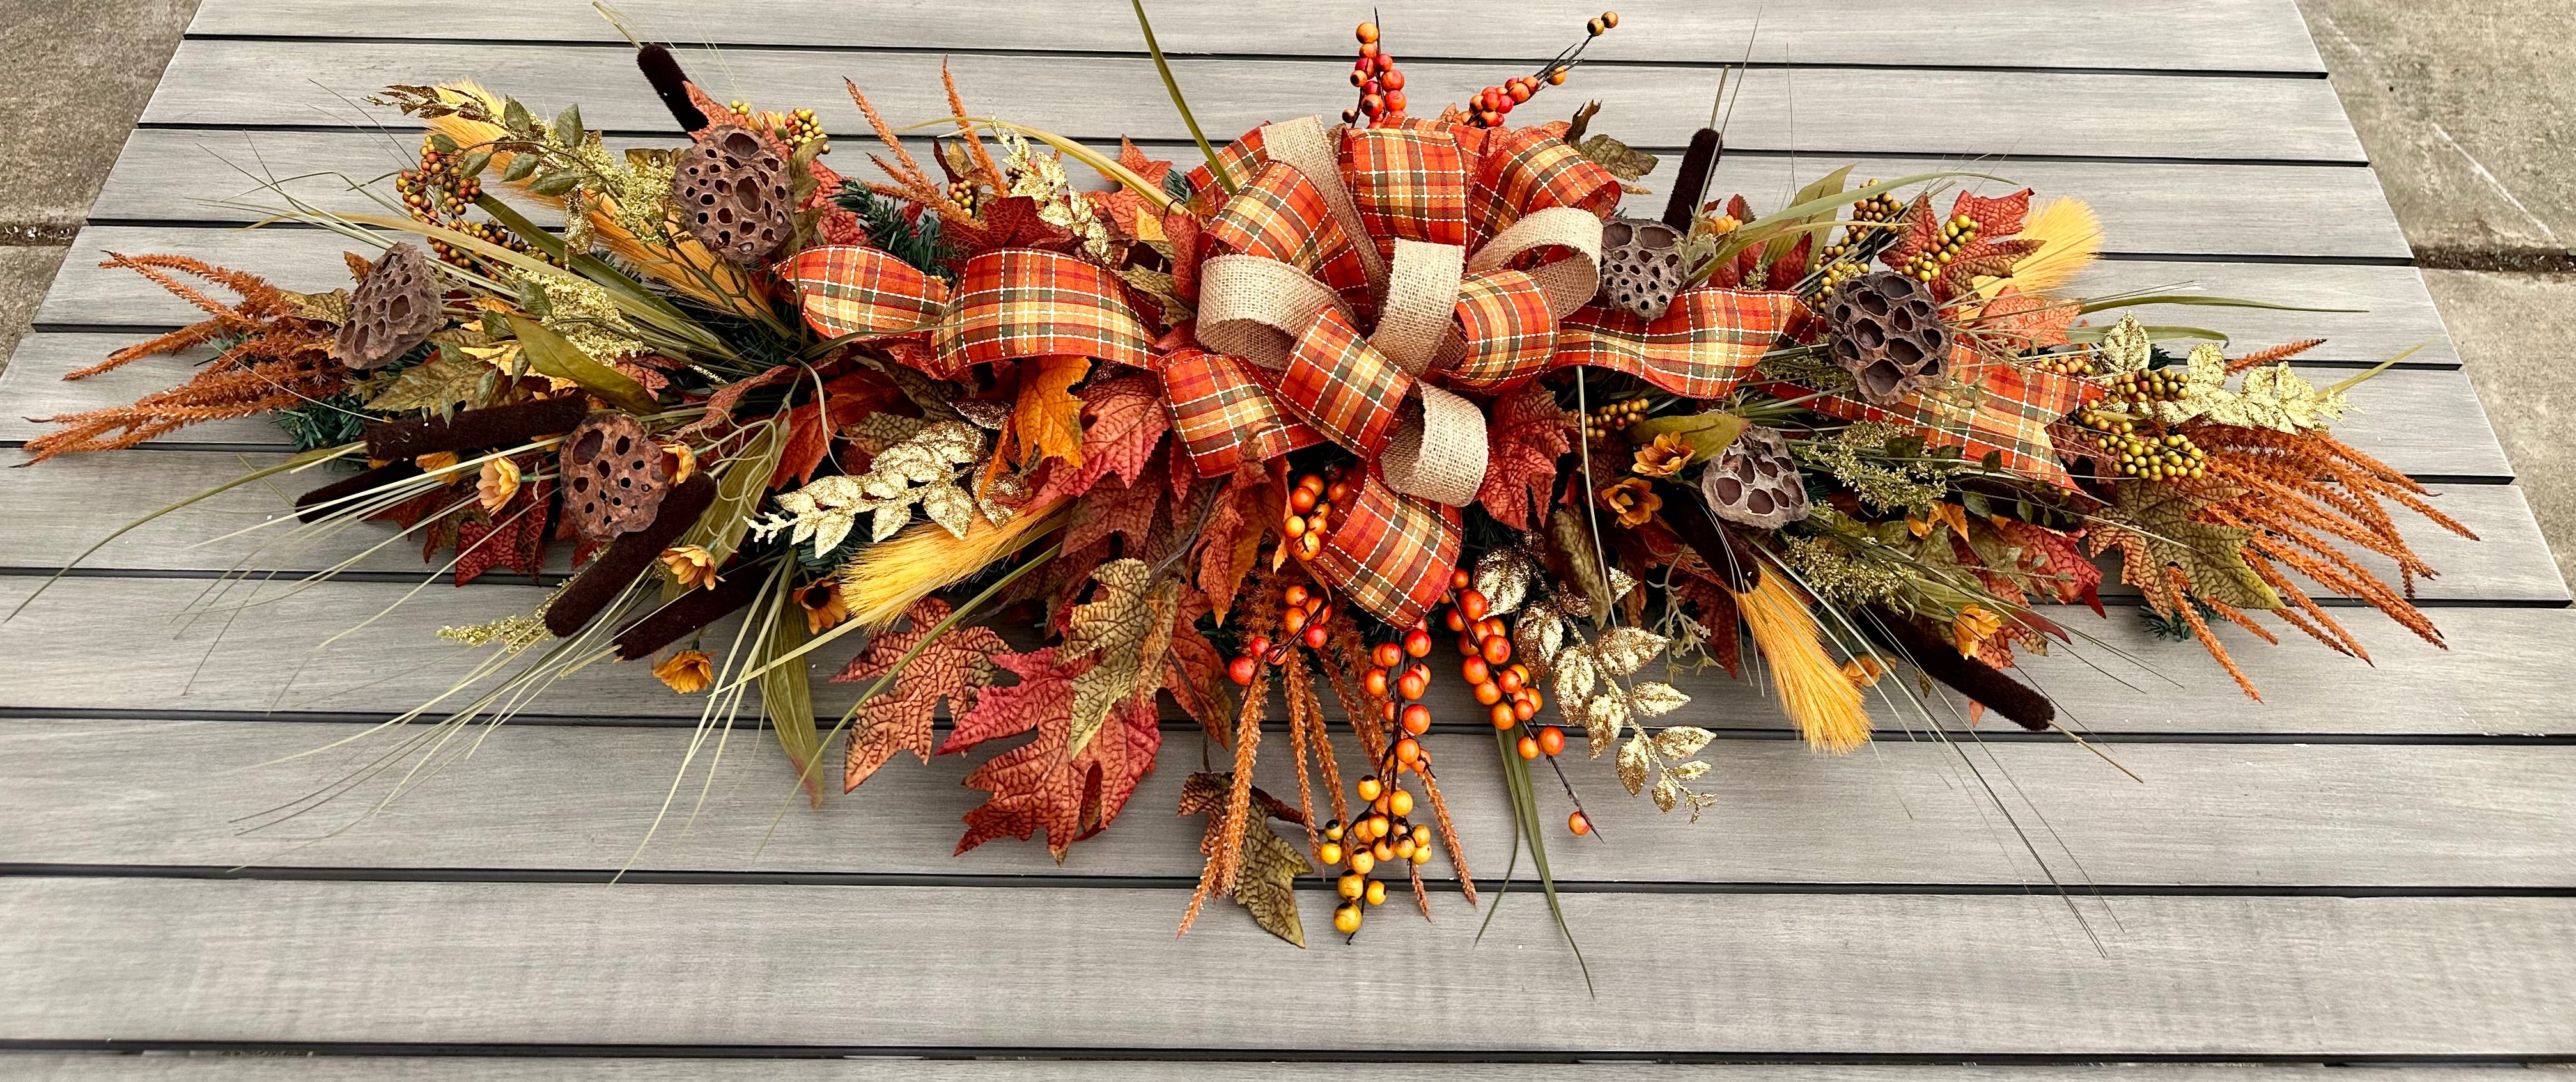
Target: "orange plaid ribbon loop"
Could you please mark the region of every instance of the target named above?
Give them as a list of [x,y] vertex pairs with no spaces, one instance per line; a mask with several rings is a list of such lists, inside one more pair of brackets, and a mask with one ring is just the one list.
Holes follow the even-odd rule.
[[805,320],[818,332],[830,336],[896,337],[927,336],[931,349],[922,370],[939,379],[954,379],[971,365],[1067,354],[1151,369],[1150,335],[1124,300],[1119,281],[1106,269],[1071,256],[1042,251],[1007,249],[985,253],[968,260],[954,289],[881,251],[849,246],[826,246],[807,249],[778,267],[783,278],[796,288]]

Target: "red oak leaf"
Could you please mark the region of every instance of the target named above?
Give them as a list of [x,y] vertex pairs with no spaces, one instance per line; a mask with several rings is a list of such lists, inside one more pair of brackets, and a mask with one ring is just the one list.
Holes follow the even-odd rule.
[[1157,380],[1147,373],[1132,373],[1096,381],[1078,393],[1084,402],[1082,417],[1087,422],[1082,441],[1082,459],[1079,469],[1053,471],[1049,482],[1067,496],[1084,494],[1105,475],[1115,473],[1131,485],[1142,476],[1170,421]]
[[2057,300],[2025,293],[2008,286],[1984,306],[1980,315],[1968,325],[1972,331],[1991,337],[2013,352],[2069,344],[2068,329],[2081,310],[2079,302]]
[[767,483],[767,487],[776,488],[786,485],[791,479],[801,483],[809,482],[829,451],[830,432],[823,423],[823,408],[819,403],[808,402],[787,412],[788,434],[777,465]]
[[1901,270],[1919,255],[1940,244],[1941,220],[1933,212],[1928,194],[1917,196],[1905,213],[1906,232],[1899,242],[1881,254],[1881,262],[1889,268]]
[[957,849],[959,854],[1004,834],[1025,839],[1044,829],[1050,853],[1060,862],[1071,843],[1097,832],[1113,821],[1144,775],[1151,772],[1162,737],[1150,697],[1114,710],[1100,733],[1077,754],[1067,755],[1075,672],[1057,668],[1053,647],[1025,654],[996,654],[992,659],[1021,677],[1020,684],[985,691],[940,751],[960,751],[986,740],[1035,730],[1035,737],[986,761],[969,774],[963,783],[993,794],[964,817],[968,828]]
[[1195,628],[1195,612],[1186,607],[1174,626],[1164,684],[1181,708],[1213,736],[1226,740],[1235,715],[1222,690],[1222,684],[1227,681],[1225,657]]
[[2103,574],[2101,568],[2082,554],[2077,543],[2083,536],[2081,532],[2061,533],[2028,523],[2007,520],[1998,526],[2010,542],[2025,548],[2024,560],[2037,574],[2051,577],[2045,584],[2063,602],[2083,601],[2099,615],[2104,611],[2097,591]]
[[1141,553],[1151,530],[1156,511],[1161,507],[1164,485],[1162,478],[1149,474],[1122,486],[1101,485],[1093,488],[1075,503],[1072,520],[1062,540],[1066,551],[1080,551],[1115,534],[1125,540],[1124,552],[1132,556]]
[[1977,225],[1979,239],[1992,241],[2018,234],[2024,226],[2033,189],[2025,188],[2002,198],[1979,197],[1965,190],[1959,191],[1951,212],[1951,219],[1965,214]]
[[[1143,196],[1123,184],[1110,191],[1084,193],[1085,198],[1111,218],[1120,232],[1127,237],[1137,237],[1137,215],[1154,212]],[[1118,163],[1158,189],[1173,166],[1172,162],[1149,159],[1131,143],[1122,138],[1122,147]]]
[[1267,507],[1266,476],[1257,464],[1246,463],[1226,480],[1226,487],[1214,497],[1218,500],[1201,532],[1196,559],[1194,585],[1211,610],[1221,618],[1229,611],[1238,589],[1255,562],[1258,543],[1264,528],[1263,510]]
[[1081,244],[1079,238],[1064,228],[1046,223],[1039,218],[1037,204],[1030,196],[1012,196],[995,200],[976,223],[967,226],[944,221],[942,237],[957,253],[950,263],[960,268],[973,256],[1005,248],[1020,248],[1070,253]]
[[1535,383],[1496,401],[1488,428],[1489,449],[1487,469],[1476,498],[1496,520],[1519,531],[1529,529],[1532,508],[1543,512],[1555,479],[1557,457],[1572,451],[1573,417],[1557,405],[1551,391]]
[[[909,751],[926,763],[932,752],[932,726],[940,701],[946,699],[953,716],[965,712],[996,674],[990,657],[1008,650],[1007,644],[987,627],[956,627],[934,640],[906,665],[888,692],[872,698],[861,706],[845,759],[844,792],[855,788],[900,751]],[[918,601],[907,614],[907,630],[880,634],[831,681],[842,683],[877,680],[952,612],[949,603],[934,597]]]

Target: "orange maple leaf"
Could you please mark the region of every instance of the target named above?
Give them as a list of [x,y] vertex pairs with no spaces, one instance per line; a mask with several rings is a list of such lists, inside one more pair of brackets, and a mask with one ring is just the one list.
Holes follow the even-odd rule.
[[969,828],[958,845],[959,854],[1004,835],[1025,839],[1044,829],[1050,853],[1060,862],[1072,842],[1098,832],[1112,822],[1144,776],[1152,771],[1162,737],[1151,697],[1114,709],[1102,730],[1077,754],[1068,755],[1074,678],[1080,671],[1058,668],[1053,646],[1026,654],[998,653],[991,659],[1021,677],[1020,684],[985,690],[939,750],[944,753],[966,750],[983,741],[1035,730],[1036,737],[981,764],[964,779],[964,784],[993,794],[964,817]]
[[1057,458],[1074,467],[1083,463],[1082,400],[1071,392],[1072,386],[1087,374],[1091,361],[1085,357],[1058,355],[1039,358],[1022,366],[1020,389],[1013,415],[1013,427],[1019,441],[1022,468],[1032,468],[1040,459]]
[[[901,671],[889,693],[863,703],[845,761],[844,792],[855,788],[900,751],[910,751],[925,764],[932,753],[932,725],[940,700],[947,699],[953,715],[966,711],[996,674],[989,657],[1007,650],[1007,644],[987,627],[955,627],[932,642]],[[952,612],[948,602],[932,596],[918,601],[907,614],[908,629],[878,636],[831,681],[845,683],[878,679]]]

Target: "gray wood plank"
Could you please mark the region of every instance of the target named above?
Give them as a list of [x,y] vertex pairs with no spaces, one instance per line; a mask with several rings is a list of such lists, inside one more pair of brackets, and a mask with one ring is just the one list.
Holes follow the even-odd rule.
[[[1343,1047],[1349,1018],[1408,1017],[1408,1050],[1490,1050],[2005,1054],[2568,1055],[2576,1044],[2576,898],[2152,897],[2119,900],[2117,927],[2097,911],[2089,939],[2056,898],[2041,896],[1568,894],[1563,903],[1599,993],[1592,999],[1543,908],[1524,897],[1502,907],[1480,945],[1467,913],[1421,925],[1388,913],[1356,954],[1324,938],[1305,952],[1281,946],[1244,920],[1209,920],[1173,939],[1186,890],[276,882],[23,878],[0,882],[0,907],[16,934],[0,941],[0,1030],[22,1039],[180,1039],[1266,1049]],[[1495,1010],[1495,988],[1541,998],[1545,1010]],[[1245,964],[1259,966],[1261,1010],[1244,1009]],[[863,1011],[833,990],[865,990]]]
[[[81,567],[245,571],[317,571],[351,562],[346,570],[421,575],[438,566],[423,563],[419,535],[397,540],[398,527],[384,521],[341,526],[307,525],[294,521],[293,501],[301,493],[351,475],[358,464],[334,464],[274,476],[229,490],[125,534],[82,561]],[[12,558],[43,569],[64,566],[136,518],[284,461],[285,455],[218,452],[131,452],[73,456],[0,473],[0,501],[16,514],[4,533],[13,543]],[[548,572],[569,573],[570,546],[550,548]],[[0,464],[15,466],[26,460],[26,451],[0,449]]]
[[[1552,870],[1561,880],[1596,882],[2062,884],[2434,887],[2576,887],[2563,825],[2576,809],[2576,747],[2112,743],[2103,749],[2145,781],[2133,781],[2074,744],[2003,743],[1956,749],[1896,739],[1858,757],[1819,757],[1786,740],[1727,740],[1704,753],[1714,769],[1698,786],[1725,799],[1695,823],[1620,792],[1606,761],[1571,756],[1562,765],[1601,830],[1593,841],[1549,829]],[[388,787],[372,783],[306,816],[246,835],[243,818],[341,781],[405,737],[348,724],[50,719],[0,721],[1,863],[565,870],[641,869],[737,872],[1195,877],[1200,819],[1173,815],[1184,777],[1201,768],[1202,736],[1169,732],[1160,761],[1111,830],[1075,846],[1060,866],[1038,844],[1002,840],[953,857],[961,816],[983,799],[959,780],[983,754],[898,761],[817,812],[798,804],[771,828],[793,772],[765,732],[732,733],[706,803],[689,821],[701,776],[692,774],[675,818],[638,853],[692,737],[675,729],[507,725],[378,816],[366,814]],[[1509,807],[1485,735],[1439,733],[1428,740],[1472,870],[1492,888],[1510,861]],[[1975,783],[1979,772],[2012,796],[2011,815],[2039,836],[2047,866],[2035,863]],[[1293,800],[1295,781],[1281,744],[1271,746],[1259,772],[1262,786]],[[1569,807],[1551,785],[1540,799],[1552,825]],[[136,745],[155,748],[138,779]],[[1363,770],[1345,740],[1344,770]],[[1425,874],[1455,875],[1444,857]]]
[[[372,717],[407,711],[444,692],[479,654],[433,639],[430,629],[530,612],[549,591],[510,585],[423,589],[406,601],[400,583],[323,583],[290,593],[286,586],[238,587],[225,605],[259,602],[235,629],[209,618],[181,627],[168,619],[205,593],[208,583],[184,580],[74,577],[57,582],[0,629],[0,654],[13,660],[13,679],[0,688],[0,708],[95,711],[146,718],[195,711],[350,712]],[[2576,631],[2576,609],[2445,607],[2431,613],[2452,649],[2436,649],[2369,612],[2343,616],[2376,664],[2335,655],[2294,635],[2275,648],[2230,627],[2219,634],[2269,699],[2250,703],[2197,644],[2156,641],[2125,606],[2100,621],[2084,610],[2047,610],[2047,615],[2100,641],[2026,660],[2021,672],[2059,700],[2068,726],[2139,733],[2576,734],[2576,674],[2565,666],[2563,645]],[[526,709],[531,713],[593,718],[697,719],[703,700],[671,694],[634,665],[598,665],[566,677]],[[1784,726],[1762,688],[1713,676],[1684,678],[1694,722],[1716,728]],[[833,646],[813,653],[817,706],[838,711],[856,689],[821,681],[855,650]],[[1456,719],[1476,716],[1454,681],[1434,681],[1434,716]],[[1892,736],[1909,715],[1917,727],[1931,723],[1883,697],[1870,704],[1880,726]],[[40,581],[30,576],[0,577],[0,611],[15,608]],[[719,650],[731,639],[721,624],[707,639]],[[394,616],[356,627],[400,601]]]
[[[1937,39],[1945,49],[1937,62],[1975,65],[2269,71],[2321,74],[2324,70],[2294,9],[2275,0],[2100,6],[1981,0],[1926,6],[1875,1],[1761,12],[1756,57],[1807,64],[1932,62],[1921,43]],[[899,0],[871,5],[863,21],[819,0],[749,0],[729,5],[726,18],[707,20],[682,0],[646,0],[617,7],[647,39],[737,45],[887,46],[923,50],[1099,50],[1142,51],[1134,20],[1115,7],[1022,0]],[[409,9],[381,0],[219,0],[200,7],[190,34],[471,38],[623,43],[626,39],[595,13],[579,5],[459,6],[451,17],[421,24]],[[1170,53],[1348,55],[1352,16],[1288,0],[1253,0],[1218,7],[1168,3],[1152,9],[1158,41]],[[1565,6],[1515,10],[1457,0],[1423,0],[1385,21],[1387,47],[1402,57],[1530,57],[1572,42],[1588,12]],[[1757,12],[1671,0],[1647,0],[1623,6],[1621,29],[1596,43],[1586,57],[1605,63],[1643,60],[1709,63],[1741,58]],[[2062,33],[2068,19],[2080,19],[2084,34]]]
[[2522,1077],[2502,1074],[2494,1067],[2363,1067],[2304,1065],[2100,1064],[2070,1065],[1854,1065],[1787,1063],[1681,1065],[1644,1062],[1545,1064],[1219,1062],[1155,1060],[934,1060],[881,1057],[842,1059],[714,1059],[445,1057],[41,1054],[25,1053],[0,1059],[0,1065],[30,1082],[235,1082],[322,1079],[338,1082],[525,1082],[529,1080],[619,1080],[623,1082],[998,1082],[1055,1078],[1069,1082],[1238,1082],[1282,1078],[1329,1078],[1344,1082],[1475,1082],[1532,1078],[1637,1082],[1916,1082],[2491,1082]]
[[[1965,177],[1961,185],[1990,195],[2030,185],[2043,195],[2083,198],[2102,216],[2104,249],[2115,254],[2329,258],[2400,260],[2412,257],[2373,174],[2367,167],[1909,157],[1858,161],[1853,180],[1966,169],[2006,178],[2011,184]],[[282,199],[261,187],[274,179],[313,204],[344,211],[379,212],[382,206],[348,187],[402,166],[395,150],[405,142],[375,131],[218,131],[146,128],[133,133],[91,212],[92,220],[253,221],[262,213],[226,204],[281,205]],[[1740,192],[1763,209],[1775,208],[1802,183],[1847,163],[1823,157],[1738,154],[1723,157],[1709,184],[1713,199]],[[1659,214],[1679,164],[1676,148],[1660,148],[1660,165],[1639,183],[1652,192],[1627,199],[1631,213]],[[856,174],[873,174],[863,156],[874,140],[843,139],[827,163]],[[1201,160],[1194,144],[1157,142],[1140,145],[1149,156],[1189,166]],[[677,137],[609,139],[612,149],[674,145]],[[1080,185],[1101,186],[1087,168],[1068,162]],[[1113,140],[1097,147],[1113,155]]]
[[[2303,312],[2199,306],[2153,306],[2137,310],[2146,322],[2204,327],[2229,333],[2240,351],[2316,336],[2329,339],[2309,360],[2376,363],[2423,344],[2406,362],[2418,366],[2456,367],[2460,362],[2420,276],[2413,267],[2207,261],[2113,260],[2097,263],[2071,289],[2089,295],[2191,292],[2321,308],[2361,309],[2357,312]],[[341,253],[355,243],[325,230],[285,228],[250,231],[192,226],[88,226],[80,232],[34,322],[83,330],[96,327],[168,327],[192,322],[196,310],[131,272],[99,267],[107,252],[144,253],[179,252],[262,275],[287,288],[324,291],[349,284]]]
[[[2504,479],[2515,476],[2466,377],[2458,371],[2399,369],[2380,374],[2349,393],[2355,408],[2334,429],[2340,437],[2410,475],[2451,478]],[[0,380],[0,441],[24,441],[54,429],[29,418],[123,403],[184,380],[205,351],[136,361],[116,371],[69,383],[58,378],[144,336],[140,334],[47,333],[26,336]],[[291,447],[282,431],[266,418],[248,418],[195,425],[146,446],[174,448],[214,445],[230,450]],[[2305,376],[2322,386],[2351,376],[2346,368],[2303,368]],[[32,474],[70,470],[72,458],[25,472]],[[0,474],[0,487],[18,479],[16,474]]]
[[[1743,82],[1728,141],[1745,149],[1912,154],[2038,154],[2357,163],[2367,160],[2325,80],[2120,74],[1828,68],[1756,70]],[[153,124],[370,126],[370,118],[353,104],[391,80],[412,84],[470,77],[549,109],[577,101],[591,126],[633,134],[671,131],[672,121],[635,72],[630,48],[316,41],[189,40],[179,46],[143,118]],[[969,108],[1079,138],[1188,139],[1146,58],[1087,54],[1045,57],[1045,77],[1033,77],[1028,55],[972,54],[950,58]],[[714,56],[682,49],[682,61],[715,97],[815,107],[835,135],[867,130],[842,90],[842,76],[866,76],[862,87],[896,125],[947,114],[934,54],[736,49]],[[1229,138],[1268,120],[1310,113],[1333,114],[1351,102],[1344,60],[1181,59],[1171,66],[1210,138]],[[1607,106],[1595,128],[1644,144],[1679,145],[1705,120],[1717,69],[1640,65],[1587,69],[1573,93],[1537,109],[1562,116],[1590,97]],[[1438,99],[1502,80],[1503,65],[1418,61],[1410,65],[1419,113],[1436,113]],[[1103,87],[1104,93],[1064,93],[1066,87]],[[1863,102],[1869,109],[1834,108],[1834,102]]]
[[[329,467],[248,484],[146,525],[82,562],[93,570],[146,568],[218,570],[315,571],[363,556],[360,569],[421,573],[417,547],[388,541],[397,530],[387,523],[308,528],[291,520],[295,495],[342,475]],[[26,512],[1,533],[11,544],[7,567],[59,567],[147,512],[193,496],[280,460],[279,456],[241,453],[157,452],[74,456],[0,474],[0,500]],[[2427,599],[2518,602],[2562,601],[2569,597],[2523,494],[2516,485],[2440,484],[2434,505],[2473,530],[2479,540],[2464,539],[2401,511],[2400,531],[2441,574],[2418,587]],[[24,462],[24,450],[0,450],[0,462]],[[2393,575],[2393,566],[2372,555],[2366,565]]]

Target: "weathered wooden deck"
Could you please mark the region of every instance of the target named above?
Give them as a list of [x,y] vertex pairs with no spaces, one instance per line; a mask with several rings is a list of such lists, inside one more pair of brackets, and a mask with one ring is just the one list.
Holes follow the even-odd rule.
[[[394,545],[328,585],[264,585],[238,617],[165,624],[229,570],[313,571],[373,544],[353,534],[292,555],[197,541],[283,512],[290,492],[253,487],[111,544],[0,631],[0,1076],[51,1078],[1252,1078],[1287,1072],[1270,1060],[1415,1060],[1307,1067],[1342,1078],[2238,1079],[2361,1061],[2419,1078],[2576,1053],[2576,615],[2290,0],[2133,4],[1978,2],[1769,5],[1716,188],[1774,204],[1798,178],[1853,160],[1880,176],[1961,160],[2097,206],[2111,247],[2096,290],[2175,284],[2366,314],[2175,309],[2165,321],[2221,326],[2253,345],[2324,333],[2326,376],[2433,343],[2358,393],[2349,438],[2435,486],[2482,544],[2421,530],[2447,654],[2367,618],[2375,669],[2312,646],[2236,643],[2270,701],[2247,703],[2196,647],[2152,641],[2126,613],[2089,627],[2183,683],[2044,660],[2031,671],[2144,785],[2062,741],[1982,731],[1967,751],[1894,739],[1850,759],[1811,758],[1749,688],[1703,686],[1693,719],[1726,735],[1709,788],[1729,799],[1696,826],[1596,794],[1605,840],[1552,850],[1600,995],[1592,999],[1534,897],[1512,897],[1486,937],[1453,893],[1427,927],[1391,909],[1357,947],[1285,948],[1228,911],[1171,936],[1197,866],[1196,823],[1167,815],[1199,741],[1180,736],[1116,828],[1055,866],[1040,846],[1000,843],[952,859],[965,763],[903,764],[817,814],[798,807],[759,849],[782,786],[774,749],[746,738],[691,832],[668,832],[615,887],[699,709],[630,669],[583,673],[422,791],[338,838],[360,801],[245,837],[230,823],[342,776],[356,759],[339,752],[272,766],[444,689],[460,664],[429,632],[529,609],[541,588],[500,582],[430,590],[323,651],[310,648],[408,594],[423,569]],[[125,400],[185,374],[176,360],[69,385],[54,377],[192,315],[138,277],[93,268],[96,252],[189,252],[315,290],[339,284],[339,238],[317,230],[238,231],[248,174],[384,173],[393,143],[354,102],[379,84],[473,77],[641,143],[670,137],[619,36],[582,3],[207,0],[0,388],[0,440],[40,431],[20,418]],[[938,63],[950,56],[973,109],[1188,158],[1125,6],[1108,0],[753,0],[717,5],[624,3],[643,33],[722,46],[683,60],[716,95],[819,108],[856,171],[862,130],[838,83],[853,76],[896,118],[936,115]],[[280,456],[276,430],[248,420],[193,429],[148,449],[0,473],[0,607],[127,518]],[[1163,0],[1158,26],[1210,135],[1341,104],[1351,5]],[[1668,150],[1703,118],[1720,63],[1741,56],[1754,5],[1632,1],[1559,104],[1598,97],[1605,131]],[[1555,47],[1589,13],[1566,4],[1435,1],[1380,9],[1424,100],[1494,81]],[[1449,771],[1475,868],[1498,877],[1509,840],[1500,791],[1483,771]],[[1962,754],[1996,784],[2078,895],[2081,924],[1975,789]],[[100,1055],[99,1051],[321,1053],[314,1059]],[[1468,763],[1484,736],[1439,734]],[[1658,1059],[1682,1066],[1525,1066]]]

